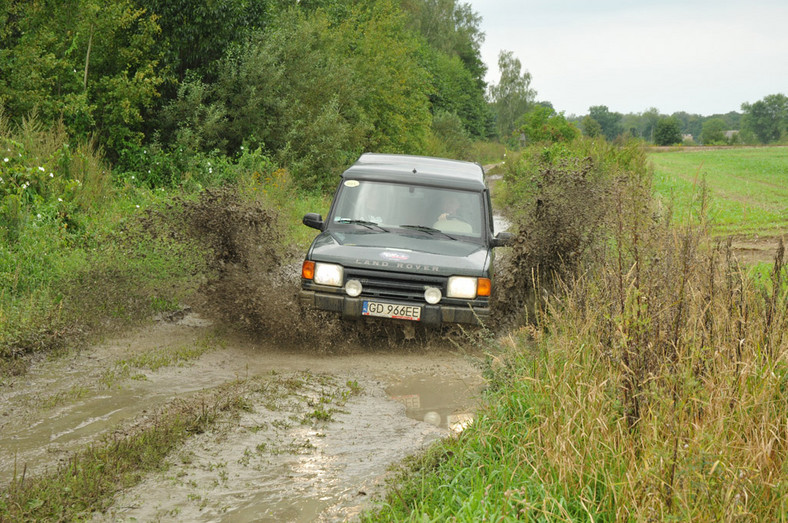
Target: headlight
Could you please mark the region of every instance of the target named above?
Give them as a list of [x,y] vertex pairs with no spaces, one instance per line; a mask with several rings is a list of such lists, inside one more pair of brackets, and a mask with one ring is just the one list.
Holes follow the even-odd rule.
[[453,276],[448,279],[447,292],[447,297],[452,298],[474,299],[477,295],[477,279],[472,277]]
[[316,263],[314,273],[314,282],[317,284],[341,287],[343,282],[343,268],[341,265],[321,263]]

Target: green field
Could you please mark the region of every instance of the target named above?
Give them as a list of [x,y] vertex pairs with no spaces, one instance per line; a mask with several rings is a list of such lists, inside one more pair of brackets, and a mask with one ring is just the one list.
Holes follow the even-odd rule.
[[710,197],[709,214],[715,233],[724,234],[738,233],[745,234],[776,235],[788,231],[788,147],[764,147],[759,148],[709,149],[684,149],[650,153],[648,158],[654,165],[654,185],[657,192],[666,201],[673,201],[676,219],[683,222],[697,203],[698,188],[704,180],[708,188]]

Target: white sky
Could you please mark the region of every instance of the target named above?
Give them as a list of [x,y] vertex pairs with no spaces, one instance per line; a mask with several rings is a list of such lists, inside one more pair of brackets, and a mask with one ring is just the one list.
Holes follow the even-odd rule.
[[537,101],[551,101],[556,111],[579,115],[587,114],[590,106],[605,105],[612,111],[623,113],[641,113],[654,106],[663,114],[683,111],[705,115],[741,111],[741,103],[757,101],[770,94],[782,93],[788,95],[788,0],[461,0],[482,16],[481,28],[486,36],[480,53],[488,68],[487,81],[491,85],[499,81],[497,61],[500,50],[512,51],[532,76],[531,87],[537,90]]

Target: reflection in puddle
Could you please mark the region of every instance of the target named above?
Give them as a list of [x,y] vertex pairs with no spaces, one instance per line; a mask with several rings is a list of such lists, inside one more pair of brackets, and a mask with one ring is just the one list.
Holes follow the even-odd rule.
[[423,374],[419,374],[408,378],[388,388],[386,392],[393,399],[405,405],[407,416],[456,433],[462,432],[473,420],[472,411],[483,385],[482,381],[477,377],[473,379],[449,378]]

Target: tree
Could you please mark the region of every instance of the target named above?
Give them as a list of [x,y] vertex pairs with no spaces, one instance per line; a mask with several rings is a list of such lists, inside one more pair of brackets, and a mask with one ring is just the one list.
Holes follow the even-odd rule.
[[[181,89],[181,97],[167,107],[167,122],[174,128],[177,139],[199,144],[215,143],[220,136],[224,154],[234,154],[242,145],[261,146],[281,163],[289,167],[294,177],[302,186],[323,190],[334,185],[333,176],[347,166],[364,150],[409,153],[423,153],[430,130],[429,94],[432,88],[428,73],[419,63],[417,43],[405,29],[401,13],[387,0],[357,4],[348,10],[344,19],[337,24],[324,10],[305,11],[293,7],[242,48],[235,49],[217,64],[217,80],[206,92],[200,79],[192,80],[190,89]],[[199,112],[207,104],[211,111]]]
[[434,90],[430,97],[433,115],[442,112],[452,113],[459,117],[467,132],[474,136],[483,138],[487,136],[487,122],[492,116],[484,95],[484,89],[479,88],[479,84],[458,56],[450,56],[441,52],[428,47],[421,52],[426,57],[423,63],[430,73]]
[[482,91],[487,87],[484,78],[487,69],[480,55],[480,49],[486,35],[480,30],[481,16],[472,10],[470,4],[460,3],[456,0],[402,0],[401,7],[408,15],[409,20],[408,25],[417,33],[423,36],[431,48],[450,57],[458,57]]
[[527,112],[534,101],[537,92],[530,87],[531,75],[527,70],[521,73],[522,66],[520,60],[514,57],[512,51],[501,51],[498,60],[498,65],[501,75],[499,83],[490,87],[490,95],[497,120],[499,134],[503,137],[510,137],[515,127],[517,119]]
[[654,133],[660,116],[658,108],[650,108],[642,114],[641,127],[640,129],[641,135],[644,139],[650,142],[654,142]]
[[183,80],[188,71],[197,71],[200,76],[210,75],[212,65],[223,56],[229,47],[243,43],[254,31],[264,27],[270,18],[268,1],[228,0],[213,0],[197,2],[164,0],[136,0],[136,2],[148,12],[155,15],[161,28],[161,43],[166,64],[175,71],[178,80]]
[[537,105],[518,120],[518,128],[525,137],[528,143],[547,142],[551,143],[560,142],[567,142],[572,140],[580,134],[578,129],[572,124],[567,121],[563,115],[556,113],[552,107],[543,105]]
[[682,142],[681,127],[680,121],[674,117],[665,117],[660,119],[657,123],[654,134],[654,140],[656,145],[663,146],[678,144]]
[[584,135],[593,138],[603,135],[603,131],[601,125],[593,118],[589,115],[586,115],[581,122],[581,127]]
[[746,103],[742,104],[743,116],[743,127],[754,134],[760,142],[765,144],[779,140],[783,132],[788,131],[788,97],[782,94],[774,94],[752,104]]
[[621,124],[622,116],[620,113],[610,112],[607,106],[594,106],[589,108],[589,116],[595,120],[600,125],[603,134],[607,140],[612,141],[617,137],[623,133],[623,128]]
[[710,118],[703,123],[702,130],[700,137],[701,141],[704,145],[709,145],[722,143],[726,143],[725,131],[727,127],[726,121],[722,118],[717,117],[715,118]]
[[62,118],[72,136],[97,135],[112,158],[128,144],[139,144],[144,139],[144,116],[159,96],[159,88],[166,79],[155,44],[159,29],[154,16],[147,14],[129,0],[66,0],[59,2],[33,0],[29,2],[8,2],[4,29],[0,33],[0,102],[5,113],[16,123],[34,111],[41,122],[50,123]]

